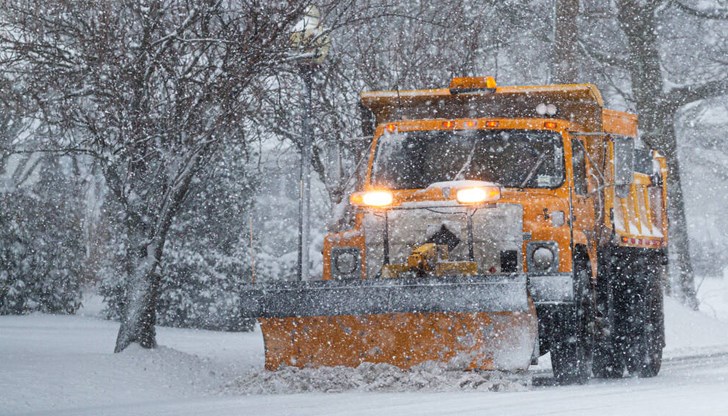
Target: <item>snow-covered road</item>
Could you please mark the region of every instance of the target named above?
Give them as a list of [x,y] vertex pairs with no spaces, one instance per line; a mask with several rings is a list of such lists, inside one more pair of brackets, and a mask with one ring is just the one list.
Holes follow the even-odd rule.
[[[510,388],[498,392],[458,390],[436,392],[390,386],[381,391],[358,388],[337,393],[246,394],[240,383],[240,379],[250,381],[250,374],[259,374],[263,363],[263,347],[260,332],[243,334],[159,328],[158,341],[163,347],[150,351],[133,347],[120,354],[111,354],[118,324],[87,316],[59,316],[37,315],[0,318],[0,415],[36,414],[49,415],[317,415],[535,415],[693,415],[728,415],[728,321],[723,313],[704,314],[686,310],[673,301],[668,299],[666,321],[668,346],[663,371],[654,379],[593,380],[586,386],[550,387],[548,369],[535,368],[533,386]],[[723,282],[714,288],[716,294],[728,292],[728,282]],[[728,310],[718,305],[710,311]],[[288,391],[286,386],[278,386],[277,391]]]
[[365,393],[358,392],[329,394],[261,395],[257,396],[170,400],[155,400],[119,405],[78,408],[51,412],[57,415],[224,415],[409,415],[603,415],[660,415],[727,415],[728,409],[728,354],[720,354],[712,357],[708,356],[669,360],[659,378],[650,379],[594,380],[585,386],[561,387],[534,387],[528,392],[488,393],[463,392],[459,393]]

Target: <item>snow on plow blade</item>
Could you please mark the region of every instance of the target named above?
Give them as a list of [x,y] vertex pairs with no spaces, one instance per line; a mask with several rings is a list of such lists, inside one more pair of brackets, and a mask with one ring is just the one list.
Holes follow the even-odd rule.
[[452,368],[512,371],[526,369],[530,362],[537,334],[537,324],[534,306],[527,293],[525,276],[473,276],[463,277],[299,282],[260,286],[243,293],[244,315],[258,317],[265,342],[265,365],[267,370],[275,370],[282,366],[308,367],[339,366],[357,367],[363,362],[391,364],[404,369],[429,361],[444,363]]

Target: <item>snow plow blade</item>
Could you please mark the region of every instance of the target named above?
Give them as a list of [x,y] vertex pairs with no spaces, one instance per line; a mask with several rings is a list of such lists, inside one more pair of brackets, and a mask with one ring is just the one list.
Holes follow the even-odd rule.
[[283,366],[308,367],[337,366],[357,367],[363,362],[391,364],[404,369],[430,361],[443,363],[450,368],[511,371],[524,370],[529,366],[537,337],[537,323],[534,306],[527,292],[525,275],[448,277],[283,283],[257,287],[243,293],[245,316],[258,318],[264,338],[266,370],[275,370]]

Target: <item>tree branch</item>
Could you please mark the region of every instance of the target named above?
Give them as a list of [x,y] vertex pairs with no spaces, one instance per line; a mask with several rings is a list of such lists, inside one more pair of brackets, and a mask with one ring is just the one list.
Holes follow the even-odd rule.
[[672,89],[666,94],[671,102],[678,106],[690,103],[696,101],[728,94],[728,78],[726,79],[708,82],[701,85],[690,85]]
[[728,10],[716,9],[698,9],[688,6],[684,4],[679,0],[672,0],[671,4],[673,4],[681,11],[689,15],[700,18],[704,19],[719,20],[728,20]]
[[611,55],[604,54],[596,51],[584,42],[579,39],[578,45],[582,52],[594,59],[602,63],[612,66],[626,67],[630,64],[627,59],[622,59],[622,58]]

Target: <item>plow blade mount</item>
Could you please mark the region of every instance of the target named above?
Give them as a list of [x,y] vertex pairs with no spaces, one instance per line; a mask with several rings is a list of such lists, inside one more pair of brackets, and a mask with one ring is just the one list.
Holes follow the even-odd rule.
[[429,361],[441,362],[451,368],[512,371],[528,369],[537,337],[537,323],[534,306],[527,292],[525,276],[485,276],[329,281],[287,282],[254,287],[243,292],[243,314],[259,319],[265,343],[265,367],[273,371],[283,366],[307,367],[338,366],[358,367],[363,362],[391,364],[404,369]]

